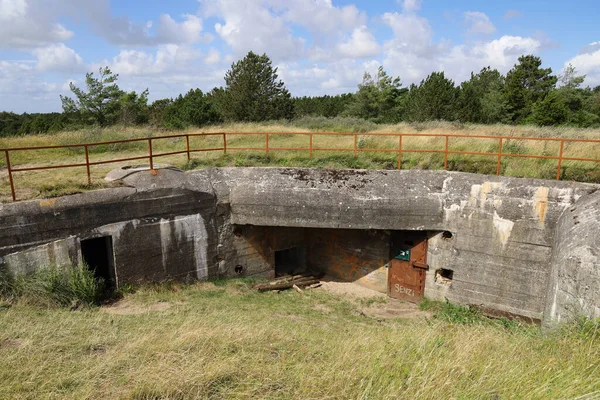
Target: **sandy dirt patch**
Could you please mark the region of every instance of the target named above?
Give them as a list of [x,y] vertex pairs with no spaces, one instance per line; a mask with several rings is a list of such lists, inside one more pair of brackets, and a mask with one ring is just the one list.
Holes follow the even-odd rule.
[[101,308],[102,311],[110,314],[119,315],[135,315],[142,314],[153,311],[164,311],[171,308],[171,304],[167,302],[158,302],[148,306],[141,305],[137,304],[133,304],[126,300],[122,300],[113,304]]
[[321,287],[317,290],[324,290],[336,295],[367,299],[370,298],[380,298],[384,299],[387,298],[387,295],[368,288],[362,286],[358,284],[351,282],[329,282],[323,281]]

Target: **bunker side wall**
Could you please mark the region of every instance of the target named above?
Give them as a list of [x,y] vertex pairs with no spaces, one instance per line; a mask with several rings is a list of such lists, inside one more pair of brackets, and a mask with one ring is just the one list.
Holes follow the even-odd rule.
[[550,327],[556,323],[572,320],[579,317],[600,318],[600,190],[583,198],[574,205],[568,208],[559,219],[552,258],[544,317],[544,325]]
[[138,191],[132,188],[119,188],[48,200],[35,201],[12,204],[0,210],[0,261],[15,274],[26,274],[47,266],[82,265],[82,258],[80,241],[90,238],[108,236],[112,238],[114,260],[117,284],[173,279],[204,279],[217,276],[217,229],[213,219],[216,202],[214,195],[208,192],[197,192],[179,188],[161,188],[150,191]]

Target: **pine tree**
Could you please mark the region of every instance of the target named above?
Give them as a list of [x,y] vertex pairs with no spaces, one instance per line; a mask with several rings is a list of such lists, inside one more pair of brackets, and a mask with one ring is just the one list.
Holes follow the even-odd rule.
[[446,120],[450,121],[455,119],[458,91],[455,87],[453,81],[445,77],[444,72],[435,72],[431,74],[417,86],[411,84],[410,94],[408,102],[408,111],[409,119],[416,121],[441,120]]
[[232,64],[231,68],[225,75],[226,86],[224,92],[219,97],[219,109],[227,121],[261,121],[277,119],[288,119],[293,117],[294,113],[291,97],[283,82],[278,80],[277,69],[272,67],[271,61],[266,54],[260,56],[250,51],[245,58]]
[[362,83],[358,85],[359,89],[355,95],[353,101],[349,104],[345,114],[351,116],[382,122],[390,123],[399,122],[402,116],[402,99],[408,91],[407,89],[401,89],[401,82],[399,77],[394,78],[388,75],[380,65],[375,80],[369,73],[365,72]]
[[554,88],[557,82],[557,77],[552,74],[552,68],[541,68],[542,60],[538,57],[532,55],[520,56],[517,63],[507,75],[506,80],[505,89],[510,110],[513,115],[513,121],[518,123],[523,122],[531,114],[533,104],[542,99]]
[[64,112],[68,114],[79,113],[83,117],[86,122],[97,123],[101,125],[106,125],[116,122],[120,108],[120,100],[124,93],[117,85],[118,74],[114,74],[108,67],[99,68],[99,78],[95,78],[91,72],[86,74],[86,81],[87,93],[70,82],[70,88],[76,98],[75,100],[69,97],[60,95]]

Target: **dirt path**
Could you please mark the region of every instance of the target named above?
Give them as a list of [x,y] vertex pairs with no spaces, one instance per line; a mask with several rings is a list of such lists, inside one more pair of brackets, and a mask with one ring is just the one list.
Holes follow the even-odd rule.
[[431,318],[433,313],[420,310],[417,304],[407,302],[390,298],[385,294],[362,286],[356,283],[348,282],[323,282],[320,289],[339,296],[348,297],[355,300],[368,300],[373,298],[374,302],[368,306],[360,307],[360,310],[365,316],[377,319],[386,319],[401,318],[410,319]]

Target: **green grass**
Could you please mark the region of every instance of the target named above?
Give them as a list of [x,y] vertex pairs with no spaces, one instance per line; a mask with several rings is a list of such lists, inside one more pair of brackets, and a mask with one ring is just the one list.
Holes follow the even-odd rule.
[[33,274],[14,277],[0,267],[0,297],[4,302],[13,303],[17,302],[40,306],[49,307],[69,306],[73,307],[98,305],[102,301],[108,298],[110,294],[103,281],[95,278],[94,272],[88,269],[70,266],[50,266],[43,269],[36,270]]
[[252,281],[235,280],[211,283],[152,285],[139,288],[121,300],[119,309],[131,311],[119,314],[109,313],[98,307],[71,311],[64,308],[42,308],[20,303],[0,308],[0,398],[23,399],[51,398],[132,399],[251,399],[258,398],[281,399],[375,399],[398,398],[447,399],[573,398],[600,390],[600,350],[596,328],[588,322],[545,336],[536,325],[507,326],[486,322],[464,310],[437,303],[436,317],[428,320],[391,319],[382,322],[360,315],[364,304],[316,290],[299,294],[293,291],[260,294],[250,288]]
[[[152,141],[154,154],[186,150],[185,139],[171,136],[188,133],[243,132],[247,135],[227,135],[227,155],[222,151],[194,152],[188,162],[186,154],[155,157],[154,163],[167,163],[186,169],[225,166],[275,166],[332,168],[398,169],[398,154],[393,152],[376,152],[367,150],[394,150],[398,148],[398,137],[369,136],[368,133],[403,133],[420,135],[403,139],[403,150],[427,149],[444,150],[445,138],[419,136],[423,134],[491,136],[498,135],[515,138],[503,142],[503,153],[554,156],[559,154],[559,144],[555,142],[534,142],[520,139],[521,137],[600,138],[600,129],[554,128],[499,125],[469,125],[453,123],[435,122],[413,124],[379,125],[359,119],[306,117],[293,121],[276,121],[259,124],[229,124],[185,131],[162,131],[145,128],[110,127],[105,129],[91,128],[48,135],[24,136],[0,139],[0,148],[7,148],[88,143],[104,141],[165,136],[169,137]],[[110,170],[124,165],[147,164],[147,159],[91,166],[92,183],[88,186],[86,169],[82,167],[13,173],[18,199],[44,198],[111,186],[102,179]],[[17,167],[84,163],[85,159],[83,147],[11,152],[11,165]],[[504,176],[556,179],[557,160],[527,159],[520,157],[503,157],[500,171]],[[88,147],[90,162],[148,155],[148,142],[141,141]],[[496,174],[497,156],[451,155],[448,159],[448,170],[487,174]],[[561,170],[561,179],[595,183],[600,183],[600,164],[591,162],[564,161]],[[439,153],[408,153],[402,154],[401,169],[443,169],[444,157]],[[451,151],[475,151],[493,154],[497,152],[499,144],[497,139],[474,139],[468,138],[451,138],[448,146]],[[600,144],[566,143],[564,150],[564,157],[597,158],[600,153]],[[222,148],[223,135],[204,137],[190,137],[190,149]],[[5,159],[0,154],[0,202],[10,201],[10,188]],[[332,135],[313,135],[313,156],[307,151],[282,151],[275,148],[309,148],[309,135],[277,135],[284,132],[298,133],[331,131]],[[265,148],[265,135],[252,132],[270,132],[269,145],[271,151],[243,151],[235,149],[246,147]],[[358,154],[354,156],[354,136],[335,136],[336,132],[357,133]],[[344,151],[324,151],[317,148],[336,148]]]

